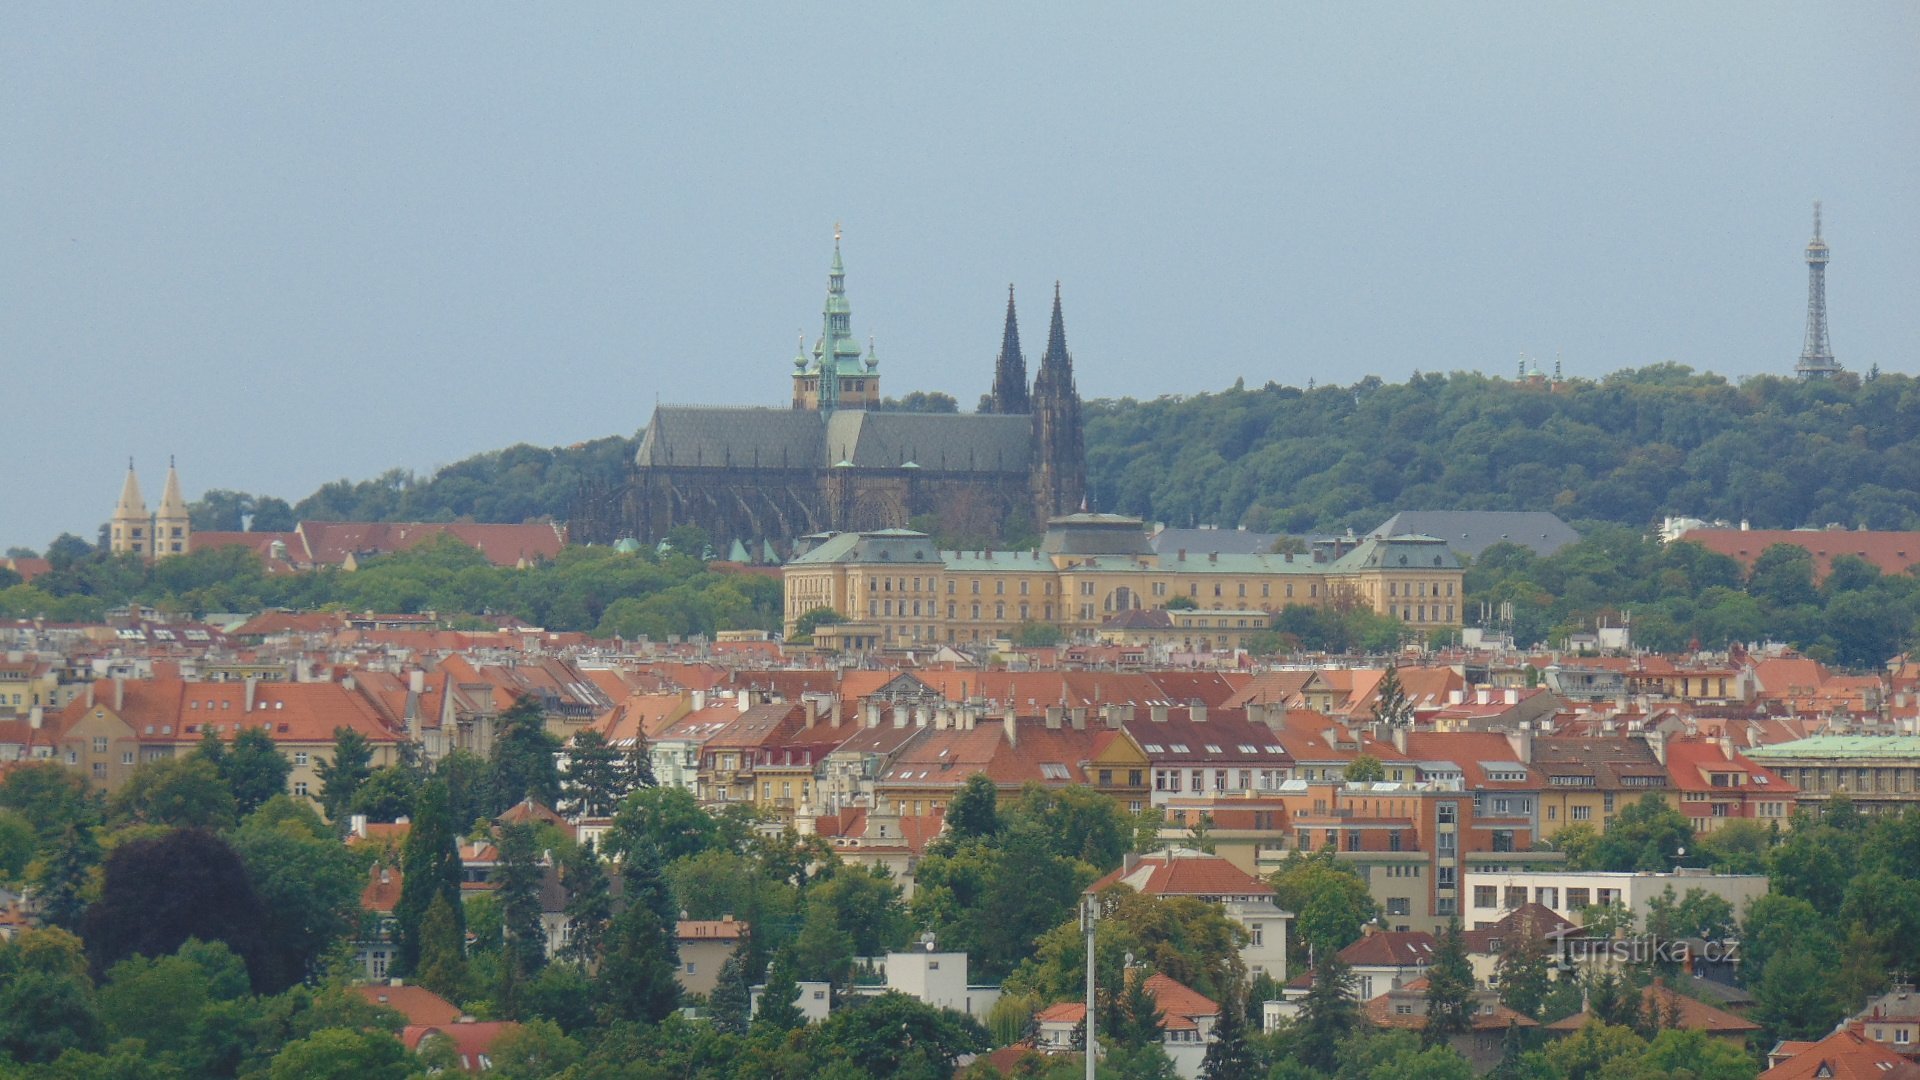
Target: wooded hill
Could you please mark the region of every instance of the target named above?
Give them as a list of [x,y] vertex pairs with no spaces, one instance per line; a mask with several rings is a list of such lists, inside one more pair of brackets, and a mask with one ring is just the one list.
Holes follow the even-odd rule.
[[[1884,529],[1920,528],[1920,381],[1898,374],[1809,382],[1769,375],[1734,381],[1670,363],[1589,379],[1518,381],[1468,373],[1416,375],[1402,384],[1370,376],[1350,386],[1234,388],[1190,396],[1089,401],[1086,405],[1090,502],[1093,508],[1182,525],[1205,523],[1298,533],[1372,527],[1400,509],[1546,510],[1568,519],[1646,526],[1669,514],[1751,521],[1755,528],[1839,524]],[[567,518],[582,480],[617,481],[631,459],[635,440],[612,436],[567,448],[514,447],[469,458],[424,477],[396,469],[370,481],[329,483],[294,506],[294,517],[323,519],[520,521],[535,517]],[[203,528],[237,528],[210,515]]]

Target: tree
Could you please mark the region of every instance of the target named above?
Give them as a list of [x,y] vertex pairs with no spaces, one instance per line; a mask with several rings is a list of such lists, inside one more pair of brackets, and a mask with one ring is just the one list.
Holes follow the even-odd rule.
[[1455,1036],[1471,1033],[1475,1006],[1473,998],[1474,980],[1458,920],[1452,920],[1441,932],[1427,977],[1429,985],[1426,997],[1426,1018],[1423,1034],[1427,1046],[1438,1046]]
[[1296,1056],[1304,1065],[1330,1073],[1337,1065],[1337,1052],[1340,1041],[1359,1021],[1359,1009],[1355,1000],[1350,969],[1335,952],[1330,951],[1320,958],[1318,965],[1312,972],[1312,983],[1302,1002],[1300,1018],[1296,1026]]
[[236,735],[220,772],[232,790],[238,815],[244,817],[270,799],[285,792],[291,764],[275,745],[266,726],[247,727]]
[[986,1035],[978,1023],[962,1013],[931,1007],[903,994],[891,992],[858,1001],[835,1012],[809,1035],[809,1050],[820,1061],[844,1061],[861,1072],[854,1074],[876,1077],[950,1077],[959,1056],[986,1049]]
[[393,822],[411,813],[412,804],[417,796],[422,777],[420,771],[398,764],[392,764],[373,770],[365,781],[357,787],[347,807],[349,814],[363,814],[370,822]]
[[572,929],[562,954],[578,963],[591,974],[598,966],[612,914],[609,881],[593,842],[590,838],[586,843],[576,846],[564,855],[560,869],[562,883],[567,895],[565,914]]
[[1499,986],[1499,999],[1502,1006],[1539,1021],[1551,988],[1552,961],[1542,927],[1537,927],[1529,920],[1524,920],[1503,939],[1495,967]]
[[573,738],[563,779],[566,811],[572,814],[591,817],[611,816],[629,787],[624,782],[620,751],[608,743],[600,732],[589,729],[577,733]]
[[464,911],[442,893],[434,893],[415,933],[417,960],[414,969],[416,982],[443,996],[456,999],[464,996],[468,980]]
[[1362,753],[1356,755],[1348,764],[1344,771],[1344,780],[1349,783],[1381,782],[1385,780],[1385,771],[1382,762],[1373,755]]
[[1389,726],[1404,726],[1410,724],[1413,718],[1412,706],[1405,693],[1396,668],[1389,665],[1376,688],[1372,712],[1374,722]]
[[331,758],[319,761],[315,770],[322,784],[320,798],[322,807],[329,820],[339,822],[349,813],[356,795],[372,775],[372,748],[365,736],[351,727],[335,727],[334,732],[334,751]]
[[1237,993],[1222,1001],[1220,1018],[1213,1032],[1214,1041],[1208,1045],[1202,1064],[1201,1075],[1205,1080],[1246,1080],[1260,1075],[1260,1061],[1248,1037],[1245,1007]]
[[132,955],[161,956],[174,951],[190,938],[223,942],[244,960],[256,991],[281,989],[291,977],[280,970],[266,939],[267,913],[235,852],[217,836],[203,830],[173,830],[156,837],[129,841],[116,848],[107,860],[99,899],[86,911],[84,936],[91,969],[98,978],[118,962]]
[[1048,647],[1058,645],[1066,640],[1067,635],[1063,629],[1057,625],[1043,622],[1026,621],[1016,627],[1013,636],[1013,641],[1016,646],[1028,648]]
[[657,1023],[679,1006],[676,926],[672,898],[652,845],[642,844],[627,853],[622,869],[626,906],[611,923],[605,957],[596,981],[606,1019]]
[[1576,1033],[1556,1041],[1545,1052],[1546,1063],[1568,1080],[1596,1080],[1611,1063],[1619,1059],[1633,1059],[1644,1052],[1647,1043],[1629,1028],[1590,1021]]
[[580,1044],[564,1032],[559,1025],[545,1019],[532,1019],[516,1030],[505,1033],[495,1042],[489,1055],[492,1062],[492,1073],[501,1080],[543,1080],[564,1072],[580,1058],[582,1051]]
[[1692,829],[1685,816],[1668,804],[1658,794],[1649,794],[1621,809],[1594,845],[1589,857],[1590,864],[1572,868],[1621,872],[1670,870],[1676,864],[1681,849],[1690,847],[1693,841]]
[[546,730],[544,713],[537,698],[522,694],[498,719],[492,758],[497,803],[499,810],[528,798],[551,808],[560,802],[561,787],[555,758],[561,747],[559,739]]
[[807,1020],[796,1004],[800,993],[790,953],[782,951],[769,966],[765,984],[752,1020],[752,1029],[773,1032],[789,1032],[804,1026]]
[[948,833],[956,841],[993,836],[999,829],[997,809],[997,785],[983,773],[975,773],[969,777],[952,799],[945,817]]
[[23,815],[8,809],[0,809],[0,883],[18,882],[23,878],[37,848],[37,835],[32,823]]
[[725,1034],[744,1035],[747,1031],[749,1022],[750,990],[743,951],[737,948],[722,964],[715,988],[710,997],[710,1005],[714,1026]]
[[449,818],[447,785],[436,777],[422,785],[415,801],[411,823],[402,854],[402,893],[394,909],[396,950],[393,967],[397,974],[412,974],[418,970],[422,957],[422,923],[435,897],[445,897],[457,936],[463,941],[465,932],[461,903],[462,869],[454,823]]
[[1103,873],[1118,867],[1132,846],[1133,820],[1117,800],[1086,785],[1077,784],[1053,790],[1031,782],[1024,786],[1018,799],[1001,809],[998,815],[1003,826],[1012,829],[1030,828],[1046,841],[1052,853],[1082,862]]
[[1151,1045],[1160,1041],[1165,1017],[1158,1005],[1156,996],[1147,985],[1149,972],[1143,967],[1121,969],[1121,985],[1113,996],[1106,1014],[1103,1035],[1098,1036],[1101,1045],[1135,1048]]
[[392,1035],[385,1032],[327,1028],[289,1043],[274,1056],[266,1075],[269,1080],[405,1080],[412,1073],[412,1063],[405,1047]]
[[[502,958],[503,979],[511,980],[511,985],[534,975],[546,963],[546,933],[542,922],[541,891],[542,867],[539,843],[533,824],[521,822],[503,826],[498,835],[499,868],[497,896],[502,910],[505,934],[505,952]],[[517,1015],[517,1004],[504,994],[501,1006],[508,1015]]]
[[1378,909],[1364,881],[1336,860],[1333,850],[1325,848],[1310,855],[1292,852],[1272,877],[1276,905],[1296,913],[1295,932],[1289,944],[1290,963],[1304,967],[1310,949],[1316,961],[1358,940],[1365,925],[1378,916]]
[[816,607],[803,612],[796,620],[793,640],[797,643],[810,643],[815,630],[822,625],[837,625],[846,622],[846,616],[830,607]]
[[204,1012],[215,1002],[242,999],[251,993],[245,965],[224,944],[189,941],[174,955],[151,958],[135,955],[113,966],[99,992],[101,1014],[111,1039],[140,1039],[148,1052],[178,1062],[203,1034],[199,1029]]
[[1839,998],[1827,971],[1833,959],[1804,948],[1791,948],[1770,958],[1753,989],[1755,1001],[1754,1019],[1765,1026],[1770,1037],[1777,1039],[1801,1039],[1818,1038],[1829,1031],[1852,1004]]
[[10,940],[0,940],[0,1060],[23,1063],[46,1063],[70,1050],[97,1047],[101,1043],[102,1027],[80,940],[61,929],[29,930]]
[[336,839],[311,809],[284,795],[275,797],[229,835],[230,844],[241,859],[266,912],[266,933],[280,971],[297,980],[319,973],[325,954],[355,927],[360,915],[359,897],[366,881],[365,868],[355,853]]
[[691,792],[679,787],[644,787],[632,792],[622,800],[607,837],[606,852],[616,857],[633,850],[642,843],[651,845],[661,860],[668,862],[704,851],[715,842],[718,828],[714,818],[701,808]]
[[233,824],[237,816],[237,803],[231,790],[212,763],[198,753],[182,758],[163,758],[145,762],[134,769],[109,803],[114,817],[123,822],[200,829],[225,829]]

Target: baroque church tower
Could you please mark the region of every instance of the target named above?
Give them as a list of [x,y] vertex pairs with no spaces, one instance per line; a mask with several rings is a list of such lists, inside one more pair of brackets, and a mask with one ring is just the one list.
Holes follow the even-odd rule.
[[1034,453],[1034,487],[1037,522],[1044,523],[1048,518],[1081,511],[1085,501],[1085,453],[1080,404],[1065,336],[1059,285],[1056,281],[1048,344],[1033,385],[1032,400]]
[[109,524],[109,551],[114,554],[135,554],[149,560],[189,552],[191,539],[190,512],[181,492],[179,477],[171,459],[160,506],[150,514],[144,502],[134,465],[131,458],[121,494]]

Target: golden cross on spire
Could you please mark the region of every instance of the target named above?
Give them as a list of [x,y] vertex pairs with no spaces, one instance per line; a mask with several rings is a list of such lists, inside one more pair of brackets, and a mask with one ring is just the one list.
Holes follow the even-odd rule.
[[842,239],[842,227],[841,222],[836,221],[834,229],[834,239],[837,246]]

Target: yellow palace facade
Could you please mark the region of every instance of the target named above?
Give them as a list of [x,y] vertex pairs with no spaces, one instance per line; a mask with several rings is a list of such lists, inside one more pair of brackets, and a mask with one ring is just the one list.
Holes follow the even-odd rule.
[[1153,552],[1141,521],[1137,518],[1085,513],[1052,519],[1038,551],[938,551],[927,534],[901,529],[804,537],[801,552],[783,568],[788,636],[803,613],[831,608],[848,621],[815,637],[822,643],[881,648],[982,641],[1008,636],[1024,622],[1054,624],[1071,633],[1096,630],[1108,619],[1130,610],[1161,608],[1182,598],[1198,612],[1277,611],[1290,604],[1362,607],[1399,617],[1414,630],[1461,626],[1463,567],[1444,541],[1424,536],[1371,537],[1321,542],[1311,553],[1255,555],[1182,551],[1169,554]]

